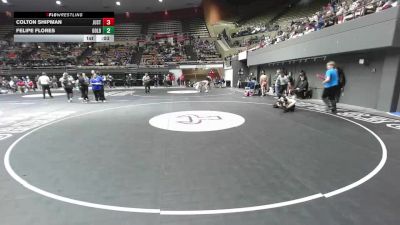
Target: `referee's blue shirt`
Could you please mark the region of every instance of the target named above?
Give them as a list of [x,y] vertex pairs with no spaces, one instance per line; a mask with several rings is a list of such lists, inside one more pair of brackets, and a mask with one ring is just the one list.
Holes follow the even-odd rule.
[[326,77],[324,78],[329,78],[330,80],[329,82],[325,83],[324,82],[324,87],[327,88],[333,87],[338,85],[339,83],[339,79],[337,70],[332,68],[332,69],[327,70],[326,73]]

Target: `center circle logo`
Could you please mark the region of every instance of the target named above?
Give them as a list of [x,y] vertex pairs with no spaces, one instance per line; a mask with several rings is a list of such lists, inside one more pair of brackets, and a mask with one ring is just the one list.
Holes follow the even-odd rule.
[[234,114],[225,112],[215,111],[181,111],[179,112],[175,112],[159,115],[152,118],[149,122],[151,126],[161,129],[173,131],[188,132],[202,132],[223,130],[241,126],[245,121],[244,117]]

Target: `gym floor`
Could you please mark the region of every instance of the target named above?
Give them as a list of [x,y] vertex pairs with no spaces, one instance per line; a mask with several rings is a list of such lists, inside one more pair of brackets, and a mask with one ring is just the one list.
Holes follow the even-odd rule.
[[400,119],[385,113],[379,115],[343,108],[335,115],[323,112],[323,106],[309,101],[299,101],[294,112],[285,113],[272,107],[273,97],[244,97],[241,91],[229,89],[213,89],[208,93],[191,93],[193,89],[173,88],[168,89],[158,88],[146,96],[143,89],[127,90],[107,90],[107,102],[83,104],[76,99],[70,104],[61,91],[54,99],[42,99],[39,93],[26,96],[16,95],[0,95],[0,152],[5,164],[0,169],[0,224],[9,225],[145,225],[149,224],[188,225],[340,225],[400,225],[400,182],[398,178],[400,173]]

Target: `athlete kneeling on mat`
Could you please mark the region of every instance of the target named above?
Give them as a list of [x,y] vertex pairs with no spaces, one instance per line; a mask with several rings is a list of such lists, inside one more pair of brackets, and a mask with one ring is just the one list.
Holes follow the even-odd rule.
[[295,108],[296,101],[294,99],[284,96],[280,98],[279,98],[275,104],[272,106],[275,108],[280,108],[284,110],[284,112],[290,112],[288,111],[294,112]]
[[198,82],[193,85],[194,88],[199,92],[204,92],[208,93],[209,89],[209,82],[208,80],[205,80]]

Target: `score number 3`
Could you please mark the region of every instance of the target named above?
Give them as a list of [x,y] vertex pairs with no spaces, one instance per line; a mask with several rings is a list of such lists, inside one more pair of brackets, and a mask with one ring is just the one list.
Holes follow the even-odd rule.
[[115,19],[113,18],[103,18],[103,26],[114,26],[115,24]]

